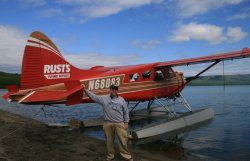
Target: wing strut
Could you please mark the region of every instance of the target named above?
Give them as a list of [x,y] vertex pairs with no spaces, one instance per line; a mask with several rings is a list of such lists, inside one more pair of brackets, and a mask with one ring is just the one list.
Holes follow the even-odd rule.
[[215,62],[200,72],[194,76],[186,78],[186,82],[185,85],[191,81],[195,79],[199,78],[199,76],[208,70],[212,67],[219,63],[221,60],[216,60]]

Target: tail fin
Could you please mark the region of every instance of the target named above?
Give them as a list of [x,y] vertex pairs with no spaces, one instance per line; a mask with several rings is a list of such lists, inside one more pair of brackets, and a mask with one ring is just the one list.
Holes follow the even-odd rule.
[[83,71],[73,66],[65,60],[58,49],[55,45],[47,36],[40,32],[36,31],[31,33],[30,37],[27,42],[24,53],[23,58],[22,66],[21,81],[21,87],[25,89],[26,88],[35,88],[48,85],[59,83],[70,80],[74,80],[76,75]]

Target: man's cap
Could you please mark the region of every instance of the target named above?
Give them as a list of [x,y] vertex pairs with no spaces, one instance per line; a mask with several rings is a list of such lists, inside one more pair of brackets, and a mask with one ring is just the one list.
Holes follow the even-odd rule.
[[114,84],[111,84],[110,89],[114,90],[118,90],[118,86]]

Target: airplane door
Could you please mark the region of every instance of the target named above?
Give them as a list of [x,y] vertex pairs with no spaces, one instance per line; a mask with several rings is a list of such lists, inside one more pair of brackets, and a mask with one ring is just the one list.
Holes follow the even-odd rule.
[[155,68],[154,73],[154,81],[156,85],[156,88],[154,90],[154,95],[157,97],[161,97],[167,95],[169,92],[167,86],[166,88],[167,81],[171,81],[172,80],[171,78],[175,77],[175,73],[172,69],[171,67],[157,67],[159,68]]

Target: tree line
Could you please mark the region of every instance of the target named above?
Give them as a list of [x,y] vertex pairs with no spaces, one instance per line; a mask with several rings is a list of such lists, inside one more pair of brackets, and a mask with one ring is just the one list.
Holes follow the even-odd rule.
[[[198,79],[194,80],[187,85],[196,86],[200,86],[205,85],[203,86],[214,85],[250,85],[250,74],[246,74],[244,75],[229,75],[221,76],[223,75],[207,76],[200,76]],[[5,86],[12,85],[18,85],[20,88],[20,76],[22,75],[15,73],[17,74],[10,73],[0,72],[0,88],[3,89],[7,87]]]

